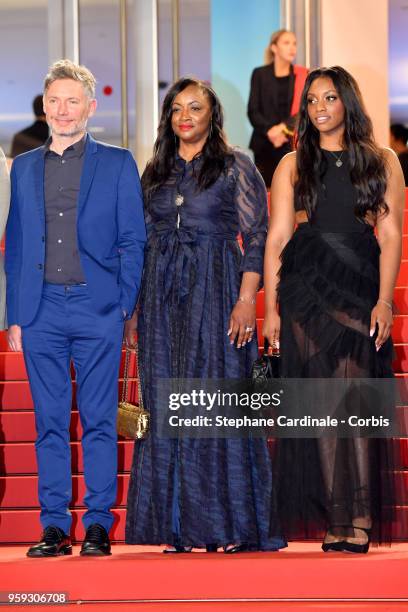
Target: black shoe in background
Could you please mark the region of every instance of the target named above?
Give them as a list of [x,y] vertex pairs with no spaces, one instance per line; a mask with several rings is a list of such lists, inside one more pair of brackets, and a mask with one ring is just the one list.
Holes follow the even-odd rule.
[[70,537],[61,529],[58,527],[52,525],[45,528],[43,532],[41,542],[30,547],[27,552],[27,557],[44,557],[68,555],[72,555],[72,549]]
[[80,555],[83,556],[105,556],[111,554],[111,549],[109,537],[107,531],[102,525],[96,523],[91,525],[87,528],[84,541],[81,548]]

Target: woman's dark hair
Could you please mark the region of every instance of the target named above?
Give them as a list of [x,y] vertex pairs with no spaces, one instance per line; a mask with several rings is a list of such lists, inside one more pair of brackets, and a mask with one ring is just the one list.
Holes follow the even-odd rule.
[[209,85],[202,81],[194,78],[184,77],[175,82],[168,92],[163,103],[157,138],[154,145],[153,157],[148,164],[142,178],[142,185],[147,202],[153,193],[167,180],[174,166],[175,158],[178,145],[178,140],[173,131],[171,123],[173,102],[177,95],[189,86],[199,87],[208,98],[211,106],[211,116],[209,134],[201,153],[202,163],[197,177],[198,189],[203,190],[211,186],[218,178],[233,158],[231,151],[226,142],[223,130],[223,111],[219,100],[215,92]]
[[320,133],[310,120],[308,113],[308,93],[312,83],[319,78],[330,78],[344,106],[345,111],[344,124],[343,146],[348,152],[351,181],[357,191],[357,202],[355,215],[363,221],[368,211],[378,214],[388,213],[388,207],[384,199],[386,189],[387,177],[385,161],[380,149],[374,142],[372,122],[366,112],[359,87],[354,78],[342,67],[336,66],[328,68],[318,68],[310,72],[305,83],[300,106],[297,142],[297,165],[298,177],[296,185],[296,195],[300,208],[306,210],[309,217],[313,215],[316,206],[317,194],[317,181],[322,179],[327,169],[327,164],[320,147]]

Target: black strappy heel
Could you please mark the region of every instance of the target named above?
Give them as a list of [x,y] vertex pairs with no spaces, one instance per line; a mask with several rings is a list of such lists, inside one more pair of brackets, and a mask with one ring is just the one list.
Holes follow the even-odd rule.
[[358,529],[364,532],[367,536],[367,542],[363,544],[358,544],[349,542],[346,540],[344,540],[342,550],[344,552],[360,554],[366,554],[369,549],[371,538],[371,528],[357,527],[353,525],[354,530]]

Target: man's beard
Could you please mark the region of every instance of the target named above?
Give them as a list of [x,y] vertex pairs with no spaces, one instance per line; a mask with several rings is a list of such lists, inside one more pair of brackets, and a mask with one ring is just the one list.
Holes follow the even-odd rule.
[[76,136],[80,134],[86,130],[87,121],[83,121],[70,129],[69,131],[61,132],[56,131],[49,122],[48,125],[50,129],[52,135],[55,135],[59,137],[65,137],[70,138]]

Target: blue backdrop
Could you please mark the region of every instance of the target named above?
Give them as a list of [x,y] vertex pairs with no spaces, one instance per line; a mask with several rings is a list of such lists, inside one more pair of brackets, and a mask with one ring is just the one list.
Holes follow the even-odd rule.
[[254,0],[250,2],[246,0],[211,0],[211,61],[212,85],[222,101],[226,117],[225,127],[230,144],[238,145],[244,148],[248,147],[251,131],[251,127],[246,116],[246,109],[249,92],[250,77],[253,69],[263,64],[264,51],[269,41],[271,33],[280,28],[280,0]]

